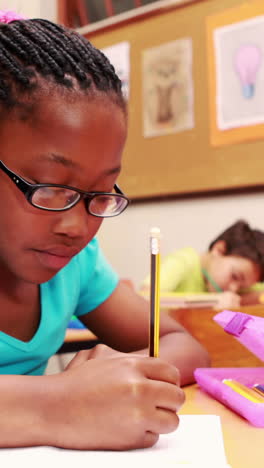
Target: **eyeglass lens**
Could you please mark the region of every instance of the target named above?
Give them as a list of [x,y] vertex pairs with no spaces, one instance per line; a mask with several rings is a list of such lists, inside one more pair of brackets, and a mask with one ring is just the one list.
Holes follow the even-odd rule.
[[80,198],[80,194],[77,192],[59,187],[42,187],[34,191],[31,201],[34,205],[38,207],[45,208],[53,210],[61,209],[75,204]]
[[[58,210],[68,208],[75,205],[80,200],[81,196],[79,193],[72,190],[59,187],[41,187],[34,191],[31,200],[32,204],[38,207],[51,210]],[[127,200],[115,194],[109,195],[99,194],[90,199],[87,197],[86,202],[89,207],[89,210],[91,214],[102,216],[106,215],[109,216],[120,213],[127,206]]]

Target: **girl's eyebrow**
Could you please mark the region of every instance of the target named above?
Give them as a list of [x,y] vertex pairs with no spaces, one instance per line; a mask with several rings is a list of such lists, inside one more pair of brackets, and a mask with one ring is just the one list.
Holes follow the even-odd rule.
[[[72,167],[80,171],[84,170],[83,169],[80,165],[71,159],[59,154],[53,153],[48,153],[46,154],[42,154],[37,157],[38,160],[43,161],[53,162],[59,164],[60,164],[66,167]],[[117,166],[105,171],[106,175],[118,174],[121,170],[121,166],[119,165]]]
[[62,155],[54,153],[49,153],[45,154],[42,154],[38,155],[37,159],[40,161],[45,161],[52,162],[56,163],[61,164],[67,167],[74,167],[78,169],[81,169],[79,165],[79,164],[68,158]]

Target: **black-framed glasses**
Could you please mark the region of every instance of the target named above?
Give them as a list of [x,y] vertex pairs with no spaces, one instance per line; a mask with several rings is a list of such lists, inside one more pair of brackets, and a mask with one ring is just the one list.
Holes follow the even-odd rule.
[[57,212],[69,210],[77,204],[80,200],[84,200],[85,206],[88,213],[97,217],[113,217],[119,215],[125,210],[129,203],[128,199],[123,193],[116,183],[114,186],[115,193],[101,192],[86,192],[70,186],[57,184],[34,184],[30,183],[23,178],[12,171],[0,160],[0,168],[14,183],[17,187],[24,195],[30,204],[35,207],[43,210]]

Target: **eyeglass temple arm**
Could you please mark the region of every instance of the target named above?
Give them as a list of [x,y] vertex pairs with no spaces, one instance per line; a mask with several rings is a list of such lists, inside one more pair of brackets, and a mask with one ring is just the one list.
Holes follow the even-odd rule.
[[[0,167],[8,176],[17,186],[23,193],[27,193],[26,192],[31,184],[30,184],[23,179],[23,178],[18,176],[12,171],[0,160]],[[124,194],[117,184],[115,184],[114,187],[116,193],[124,196]]]
[[27,193],[29,188],[31,184],[30,184],[21,177],[16,175],[13,171],[11,171],[0,159],[0,167],[3,171],[12,181],[18,188],[20,190],[25,194]]
[[116,193],[121,195],[125,195],[124,194],[117,184],[115,184],[114,187]]

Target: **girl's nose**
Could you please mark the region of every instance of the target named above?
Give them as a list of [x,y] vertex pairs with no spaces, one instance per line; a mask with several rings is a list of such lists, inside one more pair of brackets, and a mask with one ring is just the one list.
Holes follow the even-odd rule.
[[238,293],[238,292],[240,288],[240,286],[238,282],[233,282],[229,284],[229,291],[233,292],[234,293]]
[[98,228],[99,228],[101,221],[100,219],[88,214],[85,207],[84,203],[81,201],[76,205],[72,208],[63,212],[59,213],[55,224],[54,225],[53,231],[55,234],[59,234],[67,236],[71,238],[84,238],[88,237],[90,233],[90,229],[94,224],[98,224]]

